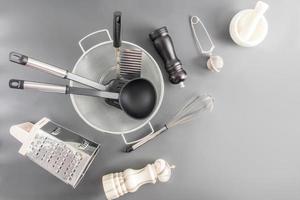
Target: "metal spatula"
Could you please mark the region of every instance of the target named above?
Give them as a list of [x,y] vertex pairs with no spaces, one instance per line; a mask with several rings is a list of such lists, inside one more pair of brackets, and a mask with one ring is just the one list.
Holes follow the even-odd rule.
[[46,83],[37,82],[20,80],[16,79],[11,79],[9,82],[9,87],[15,89],[30,89],[37,90],[43,92],[55,93],[66,94],[85,95],[86,96],[100,97],[118,100],[119,98],[119,93],[117,93],[102,91],[97,90],[88,88],[72,87],[68,85],[58,85]]

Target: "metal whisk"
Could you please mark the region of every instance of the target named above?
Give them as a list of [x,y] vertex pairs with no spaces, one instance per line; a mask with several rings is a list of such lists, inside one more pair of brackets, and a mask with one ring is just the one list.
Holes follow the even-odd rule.
[[214,98],[209,95],[200,95],[202,96],[197,96],[193,98],[183,106],[171,120],[166,123],[163,127],[156,131],[151,134],[148,135],[143,138],[138,142],[134,144],[127,146],[125,150],[126,152],[130,152],[135,150],[136,149],[154,138],[164,132],[170,128],[180,124],[186,123],[186,122],[190,121],[195,118],[196,114],[200,112],[208,111],[212,111],[214,107]]

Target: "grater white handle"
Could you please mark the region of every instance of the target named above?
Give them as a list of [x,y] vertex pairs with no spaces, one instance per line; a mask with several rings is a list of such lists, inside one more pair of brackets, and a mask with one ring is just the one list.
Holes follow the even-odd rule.
[[22,143],[26,142],[28,139],[30,130],[32,129],[33,125],[33,124],[29,122],[25,122],[27,123],[24,123],[12,126],[10,129],[10,134],[16,138],[16,139]]
[[34,126],[35,125],[29,122],[26,122],[24,123],[12,126],[10,129],[10,134],[23,144],[21,148],[20,147],[19,152],[21,155],[25,155],[27,150],[24,146],[24,144],[28,142],[30,139],[30,132]]

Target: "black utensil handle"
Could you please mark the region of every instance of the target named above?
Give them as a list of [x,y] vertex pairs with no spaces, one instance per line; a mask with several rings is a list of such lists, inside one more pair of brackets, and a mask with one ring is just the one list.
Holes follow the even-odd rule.
[[113,22],[113,45],[115,48],[119,48],[121,45],[121,13],[120,11],[116,11],[115,13],[114,11]]
[[13,89],[24,89],[24,80],[12,79],[10,79],[9,82],[9,87]]
[[163,60],[165,65],[165,68],[169,76],[170,83],[177,84],[184,81],[187,77],[187,75],[184,69],[183,69],[181,61],[178,58],[175,51],[172,39],[169,34],[166,26],[163,27],[158,29],[149,34],[149,36],[153,43],[155,48]]
[[15,52],[10,52],[9,56],[9,60],[12,62],[17,63],[22,65],[26,65],[28,61],[28,56]]
[[[119,79],[115,79],[112,83],[108,89],[109,92],[115,92],[120,93],[120,91],[124,85],[128,82],[127,80]],[[114,99],[110,99],[106,98],[105,101],[106,103],[119,109],[122,109],[119,103],[119,100]]]

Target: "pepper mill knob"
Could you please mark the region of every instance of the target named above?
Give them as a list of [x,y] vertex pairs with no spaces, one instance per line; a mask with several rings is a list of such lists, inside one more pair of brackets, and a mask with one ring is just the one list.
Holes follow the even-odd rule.
[[161,182],[166,182],[170,179],[171,175],[171,169],[174,169],[175,167],[175,165],[171,165],[171,167],[165,160],[161,159],[159,159],[154,162],[155,169],[158,176],[158,180]]
[[143,168],[138,170],[130,169],[126,169],[125,171],[117,173],[111,173],[103,176],[102,181],[105,194],[108,200],[112,200],[120,197],[129,192],[133,192],[137,191],[139,187],[147,183],[151,183],[156,184],[157,179],[161,182],[166,182],[170,179],[171,175],[171,169],[176,167],[172,165],[169,165],[166,161],[162,159],[158,159],[152,164],[147,165]]

